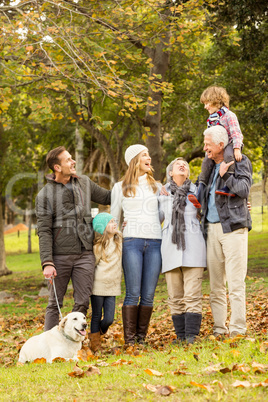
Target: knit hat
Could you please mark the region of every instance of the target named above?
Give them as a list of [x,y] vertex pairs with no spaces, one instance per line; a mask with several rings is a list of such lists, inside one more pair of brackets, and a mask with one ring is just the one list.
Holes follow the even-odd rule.
[[141,152],[145,150],[148,151],[148,148],[141,144],[136,144],[128,147],[125,152],[125,160],[128,166],[129,166],[130,163],[132,159],[136,156]]
[[112,215],[108,213],[98,213],[93,220],[93,227],[94,231],[99,233],[102,234],[105,230],[108,223],[113,219],[114,219]]

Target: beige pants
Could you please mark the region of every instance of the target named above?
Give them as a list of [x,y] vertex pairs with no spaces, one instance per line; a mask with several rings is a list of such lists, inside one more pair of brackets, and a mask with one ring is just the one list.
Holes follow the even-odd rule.
[[168,304],[170,308],[171,315],[176,315],[181,314],[187,312],[202,314],[202,284],[203,272],[204,268],[186,267],[180,267],[164,273],[166,279],[168,294]]
[[209,275],[211,292],[210,295],[210,301],[214,322],[213,331],[219,333],[227,333],[226,323],[227,313],[226,282],[227,280],[231,311],[231,315],[229,329],[230,332],[237,331],[243,335],[246,331],[246,312],[245,289],[245,281],[247,270],[248,242],[248,228],[237,229],[233,232],[224,234],[220,223],[208,224],[207,253],[207,263]]

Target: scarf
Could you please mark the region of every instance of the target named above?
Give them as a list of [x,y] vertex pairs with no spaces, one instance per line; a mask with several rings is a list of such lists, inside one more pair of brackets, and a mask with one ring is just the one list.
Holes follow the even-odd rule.
[[172,218],[171,222],[173,226],[172,239],[172,243],[177,245],[177,249],[185,250],[186,247],[185,242],[185,238],[184,234],[185,230],[185,222],[184,215],[186,204],[187,194],[188,194],[191,183],[190,179],[186,179],[182,186],[178,186],[172,179],[170,185],[171,192],[173,195]]
[[208,117],[207,122],[207,127],[215,126],[216,125],[220,125],[220,120],[219,122],[220,117],[222,117],[228,110],[228,108],[224,106],[219,110],[220,111],[215,112]]

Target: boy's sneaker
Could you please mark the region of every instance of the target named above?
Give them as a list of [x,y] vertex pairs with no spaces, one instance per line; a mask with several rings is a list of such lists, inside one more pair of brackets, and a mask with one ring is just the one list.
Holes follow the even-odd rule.
[[197,208],[199,208],[197,209],[201,208],[201,205],[196,196],[192,194],[189,194],[188,196],[188,200]]
[[[235,197],[235,194],[231,193],[229,188],[226,186],[225,185],[222,189],[218,190],[215,191],[215,194],[226,196],[233,197]],[[189,199],[189,196],[188,197]]]

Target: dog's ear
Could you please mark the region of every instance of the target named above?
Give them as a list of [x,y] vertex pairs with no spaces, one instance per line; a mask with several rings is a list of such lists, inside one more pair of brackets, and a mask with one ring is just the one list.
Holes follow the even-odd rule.
[[67,317],[65,317],[60,321],[59,325],[59,329],[61,332],[64,328],[67,321]]

